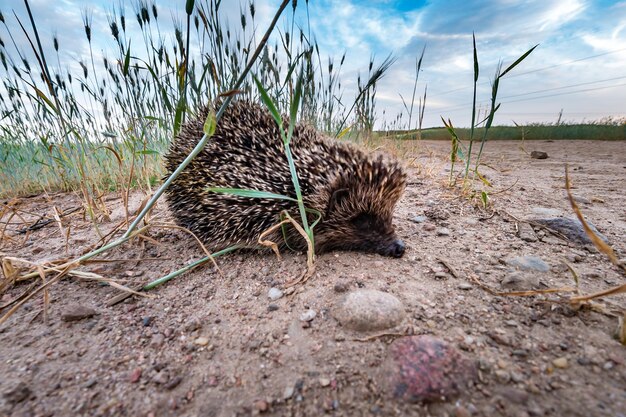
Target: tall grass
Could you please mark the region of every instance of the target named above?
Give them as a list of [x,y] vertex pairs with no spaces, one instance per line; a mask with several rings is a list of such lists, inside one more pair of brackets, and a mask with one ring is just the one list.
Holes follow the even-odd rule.
[[[173,21],[173,34],[163,32],[166,26],[157,4],[136,0],[131,5],[132,12],[123,7],[115,7],[107,17],[108,35],[94,33],[93,16],[87,11],[83,12],[84,44],[90,55],[78,58],[77,65],[66,67],[61,58],[65,47],[55,36],[51,46],[37,47],[35,42],[30,50],[19,49],[16,39],[22,35],[34,40],[37,29],[36,21],[29,27],[15,17],[0,13],[0,63],[5,71],[0,98],[0,195],[26,194],[48,190],[83,190],[90,206],[105,192],[115,189],[127,190],[135,186],[149,191],[163,175],[160,158],[186,118],[192,117],[198,109],[232,89],[257,43],[257,14],[255,2],[246,3],[241,9],[239,22],[233,26],[226,23],[220,0],[187,1],[185,5],[185,22]],[[302,74],[303,80],[300,117],[326,131],[335,133],[348,126],[371,131],[373,126],[376,83],[393,62],[390,57],[377,66],[371,59],[367,78],[356,80],[357,98],[344,101],[345,85],[341,83],[340,74],[345,57],[336,66],[333,58],[321,56],[318,45],[311,37],[309,27],[296,25],[296,1],[281,23],[284,28],[265,48],[252,69],[281,113],[289,113],[289,102],[293,93],[292,74]],[[258,100],[258,92],[248,77],[237,92],[243,99]],[[102,46],[95,41],[106,36],[112,46],[99,55],[95,52]],[[78,39],[72,49],[81,48]]]
[[[451,164],[449,182],[451,186],[456,183],[455,165],[456,161],[463,161],[465,166],[462,174],[464,191],[468,192],[472,198],[476,193],[473,187],[474,181],[477,177],[487,186],[492,186],[480,173],[481,158],[489,131],[492,126],[495,115],[501,106],[497,101],[499,85],[504,76],[511,71],[533,52],[538,45],[536,45],[523,54],[503,71],[501,62],[497,67],[492,83],[490,109],[483,120],[478,121],[477,104],[477,87],[480,70],[479,66],[475,35],[473,34],[472,38],[473,44],[473,67],[474,71],[473,84],[473,93],[471,121],[467,146],[463,143],[450,119],[446,121],[442,116],[441,119],[451,138],[451,149],[450,158]],[[483,189],[480,193],[480,199],[485,208],[488,203],[488,192]],[[473,152],[474,143],[478,141],[476,137],[480,138],[478,153]],[[478,125],[482,126],[482,133],[477,137],[477,129]]]

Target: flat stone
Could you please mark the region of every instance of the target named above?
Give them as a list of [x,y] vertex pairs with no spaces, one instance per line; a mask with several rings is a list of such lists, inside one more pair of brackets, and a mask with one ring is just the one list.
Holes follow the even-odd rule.
[[420,216],[415,216],[410,220],[416,223],[423,223],[428,219],[427,217],[423,215],[418,215]]
[[540,284],[539,277],[535,274],[529,272],[515,271],[514,272],[508,273],[503,279],[500,284],[503,289],[517,291],[523,291],[535,289],[539,288]]
[[[545,218],[535,219],[534,221],[547,227],[563,235],[572,242],[584,245],[592,244],[592,242],[586,233],[581,223],[577,218],[565,217],[558,217],[554,218]],[[591,223],[588,220],[587,223],[592,231],[601,239],[605,242],[608,242],[608,239],[598,231],[596,227]]]
[[538,239],[532,227],[529,223],[524,222],[520,222],[518,225],[518,234],[519,238],[525,241],[530,242],[534,242],[538,240]]
[[532,215],[528,219],[533,220],[539,218],[562,217],[563,213],[558,209],[542,207],[533,207],[531,210]]
[[549,265],[538,256],[523,256],[507,259],[506,262],[507,264],[521,270],[531,271],[548,272],[550,269]]
[[530,155],[532,159],[546,159],[548,158],[548,154],[546,152],[540,151],[532,151]]
[[456,349],[442,340],[426,335],[404,337],[396,340],[390,345],[387,356],[379,370],[381,385],[388,395],[398,400],[409,402],[430,402],[444,400],[456,395],[465,390],[477,378],[477,371],[476,364],[466,358]]
[[362,331],[371,331],[387,329],[397,326],[403,319],[405,315],[404,307],[398,298],[390,294],[374,290],[358,290],[348,294],[341,305],[337,310],[334,317],[345,327],[353,330]]
[[81,305],[76,305],[70,307],[62,313],[61,318],[63,321],[68,322],[79,321],[84,319],[89,318],[97,314],[97,313],[93,308]]

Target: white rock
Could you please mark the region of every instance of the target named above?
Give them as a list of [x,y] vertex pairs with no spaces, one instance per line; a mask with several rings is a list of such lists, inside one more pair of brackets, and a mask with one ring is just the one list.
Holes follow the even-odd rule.
[[300,316],[300,320],[304,322],[309,322],[313,320],[316,316],[316,314],[317,314],[315,310],[310,309],[301,314]]
[[283,293],[280,289],[273,287],[268,291],[268,298],[273,301],[280,299],[282,296],[283,298]]

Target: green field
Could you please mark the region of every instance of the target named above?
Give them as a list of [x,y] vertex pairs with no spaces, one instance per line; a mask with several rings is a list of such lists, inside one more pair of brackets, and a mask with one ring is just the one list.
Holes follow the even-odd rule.
[[[526,126],[494,126],[489,129],[488,140],[616,140],[626,140],[626,123],[623,121],[603,122],[583,124],[562,124],[558,125],[542,124],[533,124]],[[444,140],[450,141],[450,135],[445,127],[426,128],[419,132],[415,130],[409,131],[396,131],[378,132],[379,134],[400,139]],[[469,140],[470,128],[455,128],[460,140]],[[475,130],[475,137],[482,137],[485,129],[480,127]]]

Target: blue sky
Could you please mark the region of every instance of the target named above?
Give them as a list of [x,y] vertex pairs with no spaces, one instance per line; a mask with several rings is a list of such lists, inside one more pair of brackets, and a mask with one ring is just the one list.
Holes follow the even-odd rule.
[[[370,57],[375,56],[378,63],[391,53],[397,60],[377,89],[378,127],[383,124],[383,116],[388,122],[404,111],[400,95],[408,99],[412,93],[416,58],[426,44],[426,50],[417,93],[429,86],[424,126],[441,125],[440,117],[450,118],[457,127],[469,125],[472,88],[472,31],[476,36],[481,71],[478,95],[480,108],[485,109],[490,95],[490,81],[500,60],[506,66],[535,44],[540,45],[526,60],[501,82],[500,95],[502,106],[495,121],[500,124],[543,122],[555,122],[561,109],[565,121],[594,120],[609,116],[626,117],[626,1],[544,0],[519,1],[511,0],[488,1],[460,0],[425,1],[395,0],[309,0],[311,28],[319,44],[321,54],[339,60],[345,51],[346,58],[341,77],[347,96],[355,91],[357,74],[366,72]],[[132,17],[133,2],[125,1],[31,0],[32,9],[43,35],[43,41],[50,49],[52,33],[58,34],[67,65],[74,66],[87,50],[82,27],[81,13],[87,6],[93,17],[94,35],[105,49],[111,38],[106,17],[113,4],[125,6]],[[185,1],[156,1],[161,16],[183,19]],[[260,31],[264,29],[280,1],[256,1]],[[0,9],[11,26],[12,8],[21,17],[25,16],[22,1],[0,0]],[[223,10],[234,22],[238,19],[239,1],[223,0]],[[302,24],[306,23],[305,0],[300,0],[296,18]]]

